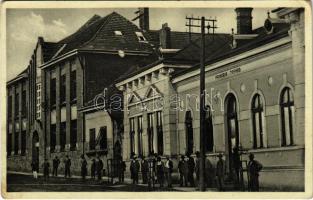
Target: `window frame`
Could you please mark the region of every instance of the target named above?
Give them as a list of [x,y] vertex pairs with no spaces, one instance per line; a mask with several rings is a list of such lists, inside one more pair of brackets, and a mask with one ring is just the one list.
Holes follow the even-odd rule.
[[[290,87],[284,87],[280,95],[280,99],[281,125],[281,146],[285,147],[286,146],[290,146],[294,145],[294,137],[293,139],[294,133],[294,109],[294,100],[293,93]],[[288,111],[289,131],[290,142],[291,143],[287,144],[287,138],[286,140],[287,135],[286,130],[285,113],[285,109],[286,107]],[[287,102],[284,102],[284,98],[286,92],[287,94]],[[292,95],[292,100],[290,99],[291,97]],[[293,110],[292,108],[293,106]]]
[[[256,93],[253,97],[251,103],[252,124],[253,134],[253,149],[264,148],[268,145],[266,145],[265,130],[266,130],[264,126],[265,125],[264,112],[264,103],[262,98],[260,94]],[[257,133],[257,127],[258,129],[259,131],[259,133]],[[257,102],[258,103],[256,107],[256,100]],[[258,118],[257,120],[256,116],[257,114]],[[258,142],[259,140],[259,144],[258,146]],[[258,123],[258,127],[259,126],[258,128],[257,126]]]

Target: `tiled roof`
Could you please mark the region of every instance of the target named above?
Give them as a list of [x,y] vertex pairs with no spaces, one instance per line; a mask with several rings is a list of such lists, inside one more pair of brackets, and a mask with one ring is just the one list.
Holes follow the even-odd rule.
[[[230,34],[215,34],[214,36],[212,35],[206,35],[205,40],[205,46],[206,44],[205,53],[205,57],[208,57],[219,53],[223,51],[231,49],[232,37]],[[201,38],[198,38],[187,46],[168,59],[170,61],[182,61],[199,62],[200,58],[201,42]]]
[[[248,42],[241,46],[237,48],[221,48],[215,53],[211,55],[206,58],[206,64],[209,64],[214,63],[219,61],[239,54],[250,50],[261,46],[282,38],[288,36],[288,31],[291,27],[287,24],[283,25],[281,24],[275,27],[275,31],[271,33],[267,33],[263,26],[257,29],[253,30],[253,33],[255,33],[259,35],[255,38],[250,40],[248,40]],[[177,73],[173,73],[173,78],[188,72],[193,71],[199,68],[199,64],[196,65],[190,68]]]
[[50,42],[43,42],[42,45],[43,54],[43,58],[44,62],[46,62],[50,60],[55,54],[62,45],[62,44]]
[[[67,44],[63,48],[61,52],[58,52],[58,56],[66,53],[74,49],[89,50],[102,50],[113,51],[118,50],[131,51],[146,52],[150,53],[153,52],[152,46],[153,45],[146,41],[144,42],[139,41],[137,36],[135,32],[141,32],[141,30],[134,24],[124,17],[113,11],[112,13],[104,17],[94,16],[89,20],[77,31],[71,35],[58,42],[59,45]],[[115,35],[114,31],[121,31],[123,35],[119,36]]]
[[[184,32],[172,31],[170,32],[171,40],[170,38],[171,44],[171,48],[174,49],[181,49],[187,46],[190,42],[189,34],[188,32]],[[150,30],[146,32],[146,34],[150,36],[149,41],[155,45],[155,46],[159,46],[160,44],[160,38],[159,33],[160,35],[160,30]],[[197,33],[191,33],[191,41],[192,41],[199,38],[201,34]]]

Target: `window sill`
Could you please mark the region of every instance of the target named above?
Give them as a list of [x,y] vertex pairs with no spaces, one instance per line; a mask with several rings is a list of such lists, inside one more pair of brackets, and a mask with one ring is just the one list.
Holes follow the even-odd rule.
[[289,146],[273,147],[267,148],[251,149],[247,150],[246,153],[250,153],[267,152],[284,151],[289,151],[301,149],[304,149],[304,146],[300,146],[292,145],[294,146]]

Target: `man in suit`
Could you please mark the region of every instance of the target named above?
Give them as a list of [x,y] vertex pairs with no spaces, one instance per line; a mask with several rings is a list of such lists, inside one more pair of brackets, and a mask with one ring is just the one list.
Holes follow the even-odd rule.
[[263,167],[261,163],[255,160],[254,159],[254,154],[251,153],[249,156],[249,160],[250,160],[248,164],[249,181],[249,185],[250,191],[259,191],[259,173],[262,169]]
[[171,188],[172,186],[172,177],[173,167],[173,163],[169,156],[166,157],[167,159],[165,163],[165,177],[167,182],[168,188]]

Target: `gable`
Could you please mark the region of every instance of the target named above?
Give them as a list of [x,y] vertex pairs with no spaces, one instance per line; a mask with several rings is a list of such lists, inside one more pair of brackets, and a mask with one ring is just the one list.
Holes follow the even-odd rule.
[[135,92],[133,92],[128,99],[128,104],[131,104],[141,102],[141,99],[139,95]]
[[148,88],[148,89],[145,94],[145,99],[147,98],[158,97],[162,97],[163,95],[156,86],[152,85]]

